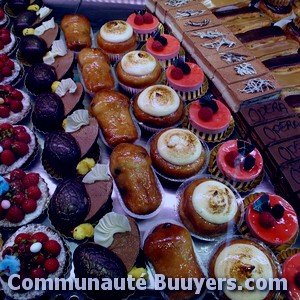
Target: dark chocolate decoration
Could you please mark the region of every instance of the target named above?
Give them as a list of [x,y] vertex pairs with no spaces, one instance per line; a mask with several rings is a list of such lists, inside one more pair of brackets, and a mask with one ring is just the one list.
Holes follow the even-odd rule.
[[247,171],[251,170],[255,165],[255,161],[256,161],[255,157],[251,156],[253,155],[248,155],[243,162],[243,169]]
[[160,36],[156,39],[164,46],[168,45],[166,44],[168,43],[166,38],[162,36]]
[[253,203],[253,209],[258,212],[270,212],[271,210],[270,206],[270,202],[268,194],[265,194],[265,193]]
[[185,63],[183,59],[181,58],[175,60],[171,63],[176,67],[177,67],[181,68],[184,64]]
[[245,157],[249,155],[255,148],[255,146],[244,141],[238,140],[237,139],[237,144],[238,152]]
[[276,69],[281,67],[294,66],[299,64],[300,62],[300,53],[295,53],[297,54],[291,54],[277,57],[273,58],[263,61],[263,64],[270,70]]
[[181,69],[184,75],[185,73],[186,75],[190,73],[191,71],[191,70],[188,64],[184,62],[184,60],[180,58],[178,59],[173,61],[172,64],[176,67]]
[[218,110],[218,106],[216,101],[211,99],[211,100],[207,98],[201,98],[199,101],[199,102],[202,107],[210,107],[213,111],[215,114]]
[[285,97],[284,101],[285,100],[288,105],[292,108],[298,108],[296,107],[300,106],[300,94],[296,95],[290,95],[286,97]]
[[221,18],[243,14],[259,13],[259,11],[257,8],[250,6],[243,6],[245,7],[237,8],[235,7],[231,9],[218,9],[212,13],[218,18]]
[[276,220],[278,220],[282,218],[284,214],[284,208],[281,204],[278,204],[274,205],[271,209],[271,213]]
[[264,0],[264,2],[267,8],[271,10],[273,13],[278,14],[286,14],[291,13],[292,9],[292,7],[290,3],[288,4],[290,5],[284,6],[280,6],[274,5],[270,3],[269,2],[268,0]]
[[139,15],[143,15],[147,12],[146,11],[145,9],[136,9],[138,10],[134,10],[134,13],[138,15],[139,13]]
[[155,32],[151,33],[151,37],[152,36],[154,40],[157,40],[160,35],[160,30],[156,30]]
[[191,69],[188,64],[185,63],[182,67],[181,70],[182,68],[183,74],[189,74],[191,71]]

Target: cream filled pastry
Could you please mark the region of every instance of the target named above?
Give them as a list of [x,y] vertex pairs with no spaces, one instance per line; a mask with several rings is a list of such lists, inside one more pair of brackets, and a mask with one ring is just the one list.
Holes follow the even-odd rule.
[[103,25],[100,30],[100,34],[104,40],[105,40],[112,43],[118,43],[123,42],[131,38],[131,37],[133,33],[133,28],[126,22],[121,20],[118,20],[114,21],[108,22]]

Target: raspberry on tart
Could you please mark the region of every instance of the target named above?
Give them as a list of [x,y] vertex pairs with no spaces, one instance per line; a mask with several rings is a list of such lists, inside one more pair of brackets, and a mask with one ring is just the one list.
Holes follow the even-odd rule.
[[8,29],[4,28],[0,28],[0,54],[10,54],[15,49],[16,43],[16,39],[15,37]]
[[13,84],[17,83],[20,78],[22,69],[22,66],[16,60],[12,60],[5,54],[0,54],[0,84],[2,85]]

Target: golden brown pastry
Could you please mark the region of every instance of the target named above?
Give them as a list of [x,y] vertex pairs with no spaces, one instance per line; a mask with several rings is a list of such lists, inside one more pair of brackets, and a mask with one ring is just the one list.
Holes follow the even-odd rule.
[[130,113],[130,99],[126,96],[117,91],[109,90],[102,90],[96,94],[90,104],[89,108],[90,114],[96,118],[104,136],[106,141],[109,146],[114,147],[121,143],[132,143],[138,139],[138,134],[137,129],[134,123]]
[[[154,267],[156,273],[165,275],[168,278],[195,278],[199,279],[205,277],[197,261],[195,254],[191,237],[188,231],[184,227],[170,223],[165,223],[157,226],[153,231],[146,239],[144,245],[144,253]],[[166,291],[170,299],[176,299],[180,300],[189,299],[195,294],[195,291],[181,291]]]
[[122,143],[117,146],[112,152],[110,158],[110,171],[120,192],[125,205],[130,212],[139,215],[145,215],[154,212],[160,205],[162,200],[162,196],[156,181],[155,176],[151,167],[151,160],[146,150],[142,147],[134,144]]
[[64,16],[61,22],[61,27],[63,31],[65,38],[67,46],[70,50],[79,51],[84,48],[91,47],[92,43],[91,36],[91,27],[90,22],[85,16],[76,14],[72,15],[71,14]]
[[103,89],[109,89],[113,88],[115,84],[114,79],[111,72],[109,61],[107,57],[100,49],[90,48],[85,48],[80,51],[78,57],[78,61],[86,89],[93,94]]

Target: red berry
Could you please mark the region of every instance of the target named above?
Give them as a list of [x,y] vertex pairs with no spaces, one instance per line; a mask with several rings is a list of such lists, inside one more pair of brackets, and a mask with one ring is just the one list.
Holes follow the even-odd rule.
[[17,223],[21,222],[24,218],[24,212],[18,207],[14,205],[7,210],[6,218],[9,222],[13,223]]
[[22,181],[18,179],[15,180],[10,183],[11,188],[12,188],[17,192],[23,192],[24,190],[24,186]]
[[58,270],[59,266],[59,263],[57,259],[55,258],[49,258],[45,260],[44,265],[45,270],[49,273],[54,273]]
[[3,49],[5,45],[3,41],[1,39],[0,42],[0,50],[2,50]]
[[29,149],[28,145],[26,143],[18,141],[14,141],[16,142],[13,142],[12,147],[13,152],[17,155],[21,157],[25,156],[28,153]]
[[224,158],[226,162],[229,166],[234,168],[235,167],[239,164],[239,158],[238,160],[239,155],[240,155],[238,151],[234,150],[226,154]]
[[12,140],[11,138],[6,138],[2,140],[1,145],[3,148],[4,149],[10,149],[13,141]]
[[[4,64],[1,60],[0,62],[0,69],[2,69],[4,65]],[[2,89],[4,88],[2,87],[1,87]]]
[[50,254],[51,255],[55,256],[59,255],[59,254],[61,250],[61,245],[55,240],[48,240],[48,241],[44,243],[44,250]]
[[134,19],[134,23],[137,25],[143,25],[144,24],[144,20],[142,15],[138,14],[137,14]]
[[4,87],[3,85],[3,90],[8,93],[9,93],[15,89],[12,85],[5,85]]
[[15,238],[14,242],[17,244],[24,243],[24,242],[26,243],[30,238],[31,237],[30,234],[26,233],[22,233],[18,234]]
[[6,106],[5,105],[1,105],[0,108],[0,118],[5,118],[9,117],[10,113],[10,109]]
[[37,202],[34,200],[30,198],[29,198],[25,200],[22,205],[22,208],[25,213],[31,213],[35,211],[37,207]]
[[18,141],[21,141],[28,144],[29,143],[31,142],[31,136],[26,132],[20,132],[15,135],[15,139]]
[[10,104],[10,108],[12,112],[17,113],[22,111],[23,107],[23,105],[21,101],[16,100],[12,100]]
[[13,90],[10,94],[11,97],[15,100],[21,101],[23,98],[23,94],[18,90]]
[[259,216],[259,222],[261,226],[267,229],[274,227],[276,223],[275,219],[270,212],[261,212]]
[[3,10],[0,8],[0,20],[2,20],[3,19],[5,15]]
[[154,51],[162,51],[163,49],[163,45],[158,40],[154,40],[152,44],[152,46],[151,46]]
[[10,172],[10,179],[13,180],[18,179],[22,179],[26,174],[23,170],[19,169],[16,169]]
[[39,182],[39,178],[40,178],[38,173],[29,173],[25,175],[23,179],[23,182],[26,187],[37,186]]
[[30,186],[27,190],[27,196],[32,199],[36,200],[40,199],[41,195],[41,192],[38,186]]
[[2,164],[6,165],[7,166],[11,166],[16,160],[16,158],[14,154],[11,150],[4,150],[1,154],[1,160]]
[[12,71],[8,66],[4,66],[2,69],[2,74],[6,77],[8,77],[12,75]]
[[10,123],[4,123],[0,125],[0,131],[12,131],[13,127]]
[[13,198],[13,200],[15,203],[16,204],[20,206],[23,204],[26,199],[25,195],[24,193],[19,191]]
[[43,254],[41,253],[39,253],[33,257],[33,262],[40,265],[44,264],[45,260],[45,258]]
[[34,233],[31,238],[32,242],[34,239],[34,242],[39,242],[43,244],[44,243],[48,241],[49,239],[47,235],[45,233],[41,232],[36,232],[38,233]]
[[31,270],[29,275],[31,279],[32,277],[32,279],[39,278],[47,278],[47,274],[46,273],[43,269],[39,268],[36,268]]
[[198,113],[199,118],[205,122],[207,122],[211,120],[212,120],[213,114],[213,110],[209,107],[201,107]]
[[171,71],[171,73],[170,74],[173,79],[178,80],[182,79],[183,77],[183,73],[181,69],[177,67],[174,67]]
[[21,132],[26,132],[26,128],[25,130],[24,126],[18,125],[20,126],[15,126],[14,129],[14,133],[17,134]]
[[11,37],[10,34],[7,34],[3,35],[2,33],[1,39],[4,44],[4,45],[8,45],[11,41]]
[[6,61],[5,65],[11,69],[12,71],[15,67],[15,65],[13,61],[11,60],[7,61]]
[[151,24],[153,21],[153,17],[151,13],[147,12],[143,15],[143,17],[144,23],[149,24]]
[[8,61],[9,59],[10,58],[6,55],[8,54],[0,54],[0,60],[4,62]]

